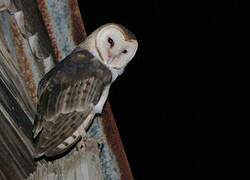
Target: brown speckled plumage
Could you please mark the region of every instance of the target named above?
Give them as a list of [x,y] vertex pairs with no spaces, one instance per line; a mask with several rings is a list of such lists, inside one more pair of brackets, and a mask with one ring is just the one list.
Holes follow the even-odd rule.
[[[52,156],[68,149],[72,144],[68,145],[66,149],[58,149],[57,146],[62,143],[63,143],[66,138],[72,136],[73,134],[88,116],[92,111],[94,107],[98,102],[102,94],[104,88],[111,83],[112,77],[110,70],[109,70],[86,50],[79,50],[73,53],[62,61],[53,69],[43,77],[39,84],[38,91],[38,97],[39,101],[37,109],[38,116],[35,123],[34,134],[35,136],[43,129],[39,137],[36,149],[36,155],[40,156],[44,154],[48,156]],[[75,137],[75,143],[79,138],[80,137]]]

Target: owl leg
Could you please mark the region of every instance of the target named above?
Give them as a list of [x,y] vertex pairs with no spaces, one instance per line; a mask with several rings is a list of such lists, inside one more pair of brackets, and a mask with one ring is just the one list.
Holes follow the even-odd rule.
[[88,148],[88,144],[91,143],[96,143],[98,145],[99,149],[101,149],[103,145],[103,139],[99,138],[87,138],[87,135],[86,137],[85,135],[86,138],[82,138],[81,141],[79,141],[76,147],[78,151],[82,149],[86,150]]
[[92,122],[95,115],[96,114],[89,114],[89,115],[84,122],[79,128],[78,131],[81,135],[82,137],[81,141],[78,142],[77,147],[79,149],[86,148],[87,146],[87,141],[92,141],[96,142],[99,146],[100,147],[101,147],[103,143],[103,139],[99,138],[88,138],[86,132],[86,131],[89,127],[91,123]]
[[[88,129],[93,120],[95,116],[95,114],[90,114],[87,118],[84,124],[85,131],[87,129]],[[97,143],[100,148],[101,148],[103,143],[103,139],[101,138],[87,138],[88,141],[91,141]]]
[[85,129],[83,129],[85,128],[81,129],[81,134],[82,138],[77,144],[77,149],[79,150],[83,148],[84,150],[86,148],[87,144],[86,145],[87,139],[87,135]]
[[78,142],[77,147],[78,150],[83,149],[85,149],[87,146],[87,142],[90,141],[97,143],[100,148],[101,148],[103,143],[103,139],[101,138],[88,138],[85,130],[83,130],[82,133],[82,139]]

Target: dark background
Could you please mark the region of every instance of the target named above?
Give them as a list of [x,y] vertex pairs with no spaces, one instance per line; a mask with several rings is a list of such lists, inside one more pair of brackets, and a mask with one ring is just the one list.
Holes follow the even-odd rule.
[[250,3],[235,1],[214,2],[210,1],[195,2],[189,1],[165,1],[166,3],[155,1],[126,1],[106,1],[102,2],[92,1],[79,1],[85,26],[88,34],[101,25],[110,22],[118,23],[127,27],[137,36],[139,43],[139,49],[134,59],[127,67],[125,72],[112,86],[109,98],[120,133],[135,179],[144,179],[156,176],[160,179],[171,179],[183,177],[215,178],[232,177],[237,178],[250,176],[250,140],[249,136],[250,128],[249,122],[250,118],[250,89],[249,85],[250,63],[249,49],[250,41]]

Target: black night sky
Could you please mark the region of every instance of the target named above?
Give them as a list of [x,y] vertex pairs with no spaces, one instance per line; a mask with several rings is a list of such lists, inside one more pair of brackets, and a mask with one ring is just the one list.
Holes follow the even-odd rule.
[[110,22],[122,24],[132,31],[136,35],[139,42],[139,49],[133,61],[128,65],[124,74],[112,85],[109,99],[135,179],[145,179],[154,176],[160,179],[171,179],[183,177],[189,177],[203,179],[233,177],[237,179],[250,176],[250,77],[250,2],[229,1],[201,1],[197,2],[191,1],[167,1],[163,3],[156,1],[140,1],[141,3],[134,1],[105,1],[101,3],[96,1],[79,1],[86,29],[88,34],[101,25]]

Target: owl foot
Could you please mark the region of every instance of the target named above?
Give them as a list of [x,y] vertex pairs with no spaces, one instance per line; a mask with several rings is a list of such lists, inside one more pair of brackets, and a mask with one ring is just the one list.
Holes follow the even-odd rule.
[[76,145],[78,150],[82,149],[86,149],[87,145],[87,137],[85,129],[82,134],[82,139],[76,144],[78,145]]
[[83,138],[77,143],[76,147],[78,151],[84,149],[86,150],[88,148],[88,144],[91,142],[92,142],[91,145],[93,142],[97,144],[99,149],[102,149],[103,145],[103,139],[99,138]]
[[103,139],[101,138],[90,138],[87,140],[97,143],[99,148],[101,149],[103,146]]
[[77,144],[77,148],[78,150],[83,149],[85,149],[87,147],[86,138],[82,138]]

